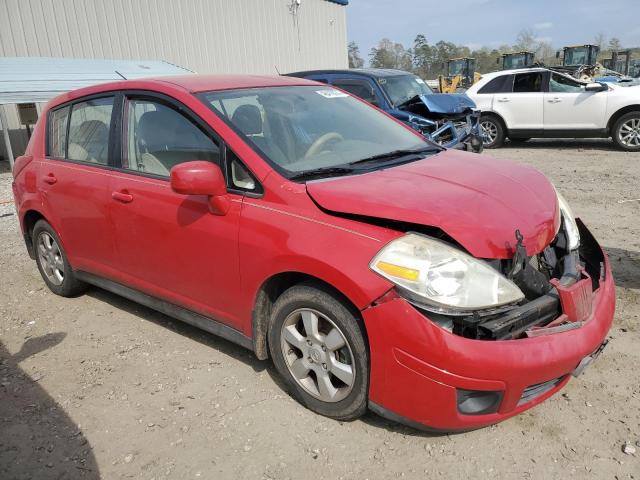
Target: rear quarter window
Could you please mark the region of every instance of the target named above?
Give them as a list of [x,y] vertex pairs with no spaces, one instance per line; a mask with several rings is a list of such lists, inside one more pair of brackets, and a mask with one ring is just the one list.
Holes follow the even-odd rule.
[[511,75],[504,75],[493,78],[485,85],[478,90],[477,94],[485,94],[504,93],[511,92],[512,78],[514,77]]
[[53,158],[64,158],[66,153],[66,142],[68,127],[69,111],[71,107],[67,106],[62,108],[57,109],[50,112],[48,118],[48,136],[47,155]]

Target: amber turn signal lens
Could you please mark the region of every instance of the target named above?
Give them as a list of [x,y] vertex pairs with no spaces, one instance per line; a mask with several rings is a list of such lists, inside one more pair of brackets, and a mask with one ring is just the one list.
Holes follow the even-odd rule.
[[407,268],[382,261],[378,261],[375,266],[380,270],[390,275],[395,277],[400,278],[411,281],[416,281],[419,276],[419,271],[414,269]]

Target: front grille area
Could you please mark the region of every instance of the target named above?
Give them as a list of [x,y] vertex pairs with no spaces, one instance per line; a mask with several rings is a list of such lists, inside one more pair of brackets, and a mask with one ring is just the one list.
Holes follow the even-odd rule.
[[541,383],[528,386],[523,392],[521,397],[518,402],[518,406],[519,406],[533,400],[551,390],[558,385],[564,380],[565,376],[562,376],[557,378]]

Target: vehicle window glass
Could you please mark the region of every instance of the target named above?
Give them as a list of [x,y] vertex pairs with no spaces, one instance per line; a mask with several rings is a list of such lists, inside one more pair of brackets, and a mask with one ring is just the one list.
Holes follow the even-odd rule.
[[415,97],[417,95],[429,95],[433,92],[426,82],[416,75],[401,75],[397,76],[380,78],[379,82],[381,86],[385,91],[394,106],[400,105]]
[[226,159],[230,174],[230,181],[233,188],[245,191],[258,191],[259,186],[253,176],[240,160],[234,152],[227,148],[226,151]]
[[337,80],[332,82],[333,85],[346,91],[366,101],[375,105],[378,105],[378,101],[372,86],[367,81],[361,80]]
[[49,114],[48,148],[48,156],[55,158],[64,158],[65,156],[66,142],[68,119],[70,107],[67,106],[53,111]]
[[540,92],[542,89],[542,82],[543,76],[542,72],[530,72],[528,73],[516,74],[514,80],[513,88],[513,92],[517,93],[536,92]]
[[172,108],[160,103],[148,100],[138,100],[134,99],[127,102],[126,116],[127,130],[127,152],[123,159],[123,168],[160,176],[168,177],[171,169],[175,165],[189,161],[200,160],[210,161],[219,164],[219,148],[214,141],[185,116]]
[[242,89],[203,93],[202,98],[219,116],[233,127],[252,147],[273,164],[286,176],[311,170],[345,164],[373,156],[404,149],[432,149],[434,153],[440,149],[428,143],[424,139],[372,107],[340,91],[327,86],[286,86],[278,87]]
[[69,136],[67,158],[71,160],[108,165],[108,153],[109,135],[114,97],[105,97],[74,104],[72,108],[69,127]]
[[575,92],[577,93],[585,91],[584,84],[579,83],[564,76],[553,73],[551,76],[549,88],[550,92],[559,93],[557,92],[570,93]]
[[501,75],[491,80],[477,91],[478,94],[485,94],[502,93],[510,91],[509,84],[509,80],[513,77],[510,75]]

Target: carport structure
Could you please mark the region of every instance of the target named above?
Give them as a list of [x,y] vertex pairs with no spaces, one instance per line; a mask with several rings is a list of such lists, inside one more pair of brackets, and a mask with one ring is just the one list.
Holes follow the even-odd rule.
[[11,125],[5,110],[5,105],[37,104],[48,101],[59,94],[83,87],[106,82],[157,76],[194,73],[189,70],[164,61],[150,60],[104,60],[37,57],[0,57],[0,129],[2,129],[5,153],[13,170],[14,157],[10,134]]

